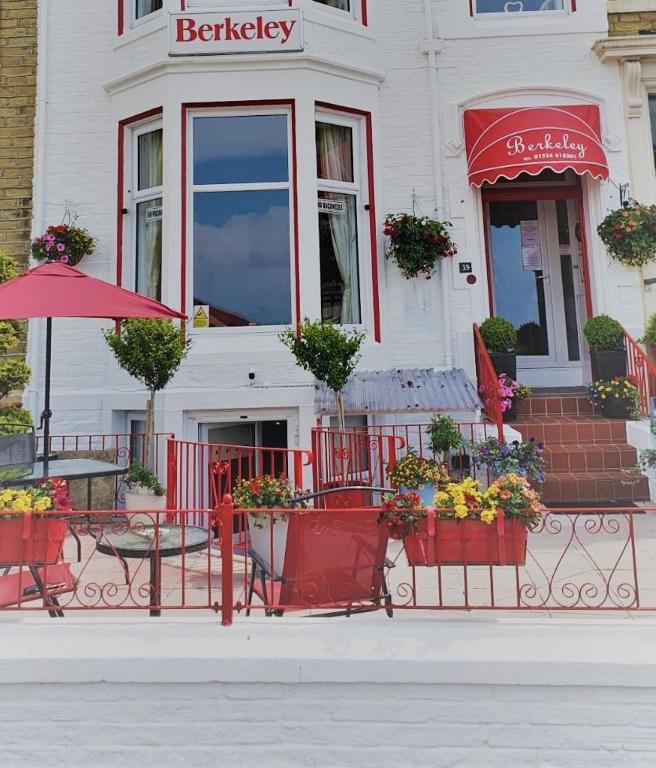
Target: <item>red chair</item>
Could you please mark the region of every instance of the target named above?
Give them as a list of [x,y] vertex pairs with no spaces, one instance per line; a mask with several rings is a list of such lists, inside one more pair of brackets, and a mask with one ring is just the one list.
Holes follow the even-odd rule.
[[269,570],[266,563],[251,549],[252,568],[248,594],[246,615],[249,615],[254,593],[264,602],[266,615],[282,615],[285,609],[338,608],[343,610],[324,615],[345,615],[376,610],[384,605],[388,616],[392,616],[392,599],[387,586],[386,572],[394,565],[386,558],[388,535],[386,527],[379,524],[380,507],[353,510],[327,509],[295,510],[289,517],[287,541],[281,577],[277,578]]

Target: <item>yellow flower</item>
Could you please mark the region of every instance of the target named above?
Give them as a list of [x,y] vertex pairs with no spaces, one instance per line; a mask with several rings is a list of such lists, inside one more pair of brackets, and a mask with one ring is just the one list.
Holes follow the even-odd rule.
[[468,515],[468,507],[463,504],[455,504],[454,510],[455,516],[459,519],[465,519]]

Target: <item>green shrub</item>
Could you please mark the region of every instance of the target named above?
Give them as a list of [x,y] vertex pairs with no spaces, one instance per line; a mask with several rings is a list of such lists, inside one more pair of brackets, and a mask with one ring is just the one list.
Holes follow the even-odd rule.
[[650,316],[648,320],[645,328],[645,332],[642,341],[646,344],[651,345],[656,344],[656,312]]
[[433,454],[445,453],[452,449],[458,449],[462,448],[464,444],[464,440],[456,423],[450,416],[442,415],[437,415],[432,418],[431,423],[427,430],[430,448]]
[[128,487],[141,487],[151,490],[157,496],[163,496],[165,492],[164,488],[159,482],[157,475],[149,469],[137,463],[133,463],[124,477],[124,481]]
[[31,377],[31,369],[21,360],[14,360],[10,359],[0,363],[0,398],[5,398],[14,390],[22,389],[29,381]]
[[31,413],[20,406],[10,406],[0,409],[0,436],[26,434],[33,425]]
[[623,349],[624,339],[624,333],[621,324],[616,320],[606,315],[602,314],[589,319],[583,327],[583,333],[591,351],[614,350],[619,350]]
[[480,327],[480,332],[484,342],[489,352],[493,354],[501,354],[515,351],[517,340],[517,334],[513,325],[507,320],[501,317],[490,317],[483,322]]

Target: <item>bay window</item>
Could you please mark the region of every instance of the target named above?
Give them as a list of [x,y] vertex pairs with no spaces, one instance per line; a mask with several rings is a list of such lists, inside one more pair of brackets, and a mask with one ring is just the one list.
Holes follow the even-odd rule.
[[324,5],[346,11],[351,11],[351,0],[315,0],[313,1]]
[[192,120],[193,234],[193,304],[208,307],[210,327],[287,325],[291,323],[291,206],[289,117],[286,112],[196,115]]
[[134,150],[133,191],[132,196],[135,215],[134,250],[135,255],[134,286],[136,291],[157,300],[161,300],[162,242],[162,204],[163,160],[163,132],[161,127],[146,126],[134,131]]
[[317,156],[321,297],[321,320],[345,325],[362,323],[360,288],[358,214],[360,202],[360,171],[358,161],[358,121],[320,115],[316,124],[316,152]]

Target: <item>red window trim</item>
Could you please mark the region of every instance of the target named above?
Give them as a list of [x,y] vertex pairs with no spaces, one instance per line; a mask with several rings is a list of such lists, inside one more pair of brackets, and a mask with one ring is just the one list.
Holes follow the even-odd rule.
[[161,117],[163,113],[163,107],[160,106],[125,118],[119,121],[117,135],[117,209],[116,230],[117,236],[116,273],[116,285],[122,286],[124,230],[124,216],[123,212],[125,196],[125,137],[126,127],[157,116]]
[[488,302],[490,315],[494,314],[492,279],[491,247],[489,240],[487,204],[492,201],[558,200],[574,200],[576,203],[581,232],[580,252],[585,304],[587,316],[591,317],[593,313],[592,296],[586,230],[585,210],[581,182],[578,176],[576,185],[559,185],[551,187],[484,188],[481,193],[486,257],[486,267],[488,283]]
[[182,193],[181,206],[181,299],[180,310],[185,313],[187,284],[187,155],[188,113],[192,110],[202,109],[241,108],[281,106],[289,108],[291,120],[292,190],[293,212],[293,234],[295,290],[294,302],[296,322],[301,322],[300,262],[298,203],[298,172],[297,149],[296,99],[279,99],[277,100],[260,100],[209,102],[190,102],[181,104],[181,189]]
[[373,125],[371,112],[329,103],[316,101],[314,106],[319,109],[324,109],[358,116],[363,118],[365,122],[366,144],[366,152],[369,210],[372,288],[373,318],[374,338],[376,342],[381,343],[380,303],[379,290],[378,262],[377,229],[375,193],[374,158],[373,147]]

